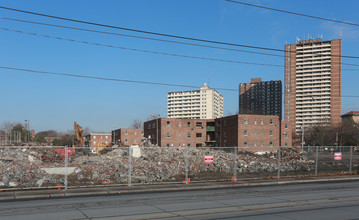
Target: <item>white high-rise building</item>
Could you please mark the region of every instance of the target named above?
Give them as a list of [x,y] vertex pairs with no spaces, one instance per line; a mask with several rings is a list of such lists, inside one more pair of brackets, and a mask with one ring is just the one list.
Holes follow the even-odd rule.
[[200,119],[211,119],[223,117],[223,96],[213,89],[210,89],[205,82],[204,86],[200,86],[200,90],[186,91],[168,92],[168,118],[177,118]]

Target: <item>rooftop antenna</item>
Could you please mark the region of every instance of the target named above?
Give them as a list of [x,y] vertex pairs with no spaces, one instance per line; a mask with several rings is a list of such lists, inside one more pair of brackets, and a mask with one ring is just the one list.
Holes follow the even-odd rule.
[[340,31],[339,34],[339,39],[342,39],[342,31]]

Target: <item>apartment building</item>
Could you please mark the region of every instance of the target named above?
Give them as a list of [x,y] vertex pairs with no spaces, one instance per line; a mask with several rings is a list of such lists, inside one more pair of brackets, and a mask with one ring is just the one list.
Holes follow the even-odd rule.
[[142,143],[142,139],[144,136],[144,130],[142,129],[135,129],[121,128],[112,131],[112,142],[116,144],[118,144],[122,146],[139,145],[143,144]]
[[217,146],[228,147],[232,146],[245,147],[255,147],[254,150],[260,150],[260,147],[266,148],[267,147],[292,146],[291,129],[287,122],[279,120],[279,116],[273,115],[259,115],[239,114],[221,118],[215,120],[216,140]]
[[85,142],[85,146],[89,147],[92,149],[98,147],[103,147],[108,145],[111,144],[111,134],[109,133],[91,133],[85,136],[86,141]]
[[320,37],[319,39],[301,40],[297,40],[296,44],[285,45],[285,94],[284,101],[285,109],[284,120],[288,121],[298,134],[302,127],[308,127],[320,123],[335,125],[339,125],[341,121],[341,66],[342,44],[341,39],[323,41]]
[[208,87],[206,83],[200,87],[200,90],[186,91],[168,92],[168,100],[167,102],[168,106],[167,110],[168,114],[168,118],[198,119],[213,119],[223,117],[223,96],[215,90]]
[[158,118],[144,123],[144,134],[146,138],[150,138],[152,144],[157,145],[163,147],[186,147],[188,146],[193,147],[214,146],[215,141],[214,138],[214,119],[187,119],[165,118]]
[[281,80],[271,81],[262,81],[261,78],[252,78],[250,83],[239,83],[239,114],[249,114],[278,115],[281,120],[282,114],[282,84]]
[[244,147],[255,147],[252,151],[261,151],[267,147],[288,146],[292,146],[291,127],[287,122],[279,120],[279,116],[241,114],[215,119],[184,119],[162,118],[155,119],[144,123],[144,135],[151,139],[152,144],[164,147],[202,147],[206,146],[219,147],[231,147],[235,146]]

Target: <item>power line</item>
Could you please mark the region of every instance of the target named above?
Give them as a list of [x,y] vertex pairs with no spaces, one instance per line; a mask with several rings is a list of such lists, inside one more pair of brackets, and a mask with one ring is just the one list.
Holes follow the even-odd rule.
[[268,66],[275,67],[284,67],[283,65],[269,64],[259,63],[240,61],[232,60],[220,59],[203,57],[184,55],[171,53],[161,52],[149,50],[138,49],[119,46],[117,46],[106,44],[97,43],[93,42],[76,40],[72,39],[53,36],[34,33],[30,32],[26,32],[18,30],[13,29],[3,28],[0,27],[0,30],[2,30],[14,32],[31,35],[44,37],[54,39],[68,41],[72,42],[85,44],[99,46],[127,50],[156,54],[170,56],[181,57],[195,59],[199,59],[204,60],[221,62],[236,63],[252,65]]
[[[201,57],[185,55],[170,53],[162,52],[147,50],[131,48],[111,45],[98,43],[94,42],[84,41],[72,39],[53,36],[40,34],[31,32],[27,32],[13,29],[3,28],[0,27],[0,30],[10,31],[13,32],[30,35],[44,37],[48,38],[53,39],[68,41],[72,42],[85,44],[98,46],[114,48],[134,51],[148,53],[163,55],[170,56],[180,57],[196,59],[204,60],[221,62],[236,63],[252,65],[266,66],[277,67],[284,67],[283,65],[271,64],[260,63],[252,62],[239,61],[222,59],[212,58]],[[341,63],[339,64],[354,66],[359,66],[359,65],[355,64]],[[355,71],[359,71],[359,69],[350,69],[348,70]],[[335,63],[337,62],[332,62]]]
[[[35,12],[23,10],[0,6],[0,9],[2,9],[14,11],[22,13],[30,14],[45,17],[68,21],[85,24],[103,27],[116,29],[134,32],[138,32],[138,33],[154,35],[165,37],[176,38],[186,40],[203,42],[208,43],[225,45],[230,46],[242,47],[256,49],[273,51],[282,52],[290,52],[295,53],[294,51],[290,51],[286,50],[273,48],[263,47],[248,45],[231,43],[227,42],[218,41],[203,39],[196,38],[183,36],[169,34],[154,32],[128,28],[117,26],[104,24],[81,20],[62,17]],[[355,56],[346,56],[342,55],[341,57],[356,59],[359,59],[359,57]]]
[[68,26],[59,25],[47,23],[38,22],[26,20],[10,18],[6,17],[0,17],[0,19],[4,19],[14,21],[26,23],[36,24],[41,25],[69,29],[98,33],[105,34],[121,36],[135,38],[149,40],[165,42],[170,43],[182,44],[185,45],[203,47],[208,48],[225,50],[239,52],[251,53],[256,54],[272,56],[280,57],[284,57],[284,55],[280,55],[268,53],[259,52],[253,51],[243,50],[231,48],[222,47],[214,46],[199,44],[184,42],[162,39],[147,37],[132,35],[116,33],[112,32],[102,31],[90,29],[80,28]]
[[230,0],[226,0],[226,1],[239,4],[255,7],[265,9],[279,12],[296,15],[306,17],[322,20],[339,23],[349,25],[355,26],[359,26],[359,24],[348,22],[342,21],[326,18],[321,17],[317,16],[310,15],[294,12],[284,10],[268,7],[252,4],[238,1]]
[[[192,88],[198,88],[198,86],[187,85],[181,84],[174,84],[168,83],[154,82],[144,81],[130,80],[114,78],[109,78],[94,76],[83,75],[77,74],[62,73],[46,71],[35,70],[27,69],[12,67],[0,66],[0,69],[5,69],[10,70],[27,72],[43,74],[48,75],[55,75],[71,77],[82,78],[92,79],[99,80],[110,81],[123,82],[130,83],[145,84],[163,86],[181,87]],[[231,91],[239,92],[239,89],[219,88],[212,88],[216,90]],[[359,96],[347,95],[343,95],[339,97],[355,98],[359,98]]]

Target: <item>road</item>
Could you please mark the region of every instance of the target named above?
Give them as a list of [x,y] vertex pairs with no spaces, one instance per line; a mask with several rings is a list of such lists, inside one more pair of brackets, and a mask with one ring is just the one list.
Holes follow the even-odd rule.
[[30,220],[47,219],[55,220],[60,219],[278,219],[359,219],[359,181],[352,182],[337,182],[285,185],[208,190],[198,190],[179,192],[146,193],[134,194],[122,194],[107,196],[62,198],[52,198],[41,200],[14,201],[0,202],[0,220],[11,219],[11,220],[22,219]]

